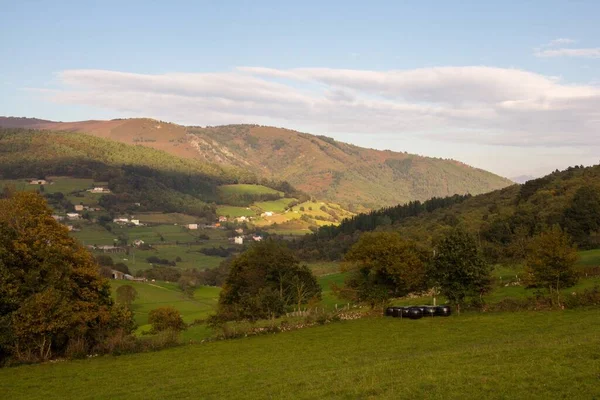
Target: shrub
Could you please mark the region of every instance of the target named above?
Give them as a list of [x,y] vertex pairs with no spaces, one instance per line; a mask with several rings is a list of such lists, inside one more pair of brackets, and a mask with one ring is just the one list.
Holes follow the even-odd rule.
[[149,322],[152,326],[151,332],[156,333],[168,330],[179,331],[183,331],[186,327],[180,313],[172,307],[162,307],[157,309],[150,311],[149,316]]

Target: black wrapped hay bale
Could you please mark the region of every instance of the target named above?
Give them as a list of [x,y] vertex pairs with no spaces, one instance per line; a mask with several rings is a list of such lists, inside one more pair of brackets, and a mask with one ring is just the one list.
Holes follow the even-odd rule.
[[384,315],[387,316],[393,316],[393,314],[395,307],[387,307],[385,310]]
[[450,306],[446,305],[441,305],[443,306],[439,306],[435,307],[435,311],[437,316],[444,316],[446,317],[451,315],[451,310]]
[[402,307],[398,307],[396,306],[394,307],[393,308],[393,312],[392,316],[395,317],[401,317],[402,315]]
[[425,306],[422,308],[423,314],[423,316],[430,317],[437,315],[437,307],[429,306]]
[[423,313],[420,307],[410,307],[408,310],[408,317],[411,319],[419,319],[423,317]]
[[410,307],[403,307],[401,311],[402,313],[402,318],[410,318]]

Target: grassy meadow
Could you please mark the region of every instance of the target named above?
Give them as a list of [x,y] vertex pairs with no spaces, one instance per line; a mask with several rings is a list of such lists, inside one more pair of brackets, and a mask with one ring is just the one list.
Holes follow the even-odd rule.
[[583,309],[570,311],[473,314],[411,321],[380,317],[343,322],[285,333],[179,347],[152,353],[102,357],[73,361],[0,369],[0,384],[7,399],[187,399],[265,399],[269,398],[398,399],[503,399],[512,398],[545,399],[551,398],[594,399],[600,395],[600,311]]

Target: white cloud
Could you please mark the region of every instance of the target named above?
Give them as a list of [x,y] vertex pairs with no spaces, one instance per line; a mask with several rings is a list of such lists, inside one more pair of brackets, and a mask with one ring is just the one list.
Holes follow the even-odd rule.
[[551,41],[542,47],[554,47],[572,44],[576,43],[576,40],[571,39],[567,38],[559,38]]
[[593,58],[600,58],[600,47],[596,48],[565,48],[537,50],[533,54],[537,57],[549,58],[552,57],[570,57]]
[[556,78],[516,69],[471,66],[467,67],[445,67],[387,71],[349,70],[322,68],[276,69],[261,67],[242,67],[226,72],[183,74],[179,73],[155,74],[138,74],[100,70],[66,70],[57,75],[63,89],[45,95],[57,102],[99,107],[123,114],[155,117],[187,124],[210,125],[246,122],[278,125],[320,133],[394,134],[400,137],[412,137],[447,142],[511,146],[581,147],[600,146],[600,87],[568,84]]

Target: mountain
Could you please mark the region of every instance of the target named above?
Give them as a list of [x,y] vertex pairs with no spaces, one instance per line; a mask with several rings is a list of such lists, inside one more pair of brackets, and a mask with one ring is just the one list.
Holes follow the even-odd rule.
[[397,230],[405,237],[413,239],[422,245],[432,247],[440,237],[455,227],[461,227],[476,235],[486,257],[493,263],[508,259],[521,260],[524,256],[529,238],[547,227],[558,224],[570,234],[580,249],[600,248],[600,165],[590,167],[571,167],[563,171],[557,171],[547,176],[529,181],[522,185],[515,185],[478,196],[456,196],[432,199],[422,203],[418,201],[357,215],[334,227],[322,227],[316,234],[307,236],[295,246],[304,259],[325,259],[338,260],[357,241],[362,232],[376,230]]
[[523,184],[527,182],[528,181],[535,179],[535,177],[530,175],[518,175],[520,176],[511,177],[510,180],[516,183]]
[[425,200],[432,197],[441,197],[456,194],[479,194],[508,186],[513,183],[507,179],[454,160],[434,158],[399,152],[363,148],[337,141],[325,136],[317,136],[286,129],[254,125],[233,125],[213,127],[187,127],[151,119],[126,119],[106,121],[53,122],[31,119],[5,117],[0,119],[0,126],[12,126],[16,123],[20,127],[80,132],[125,143],[155,148],[180,157],[201,160],[216,164],[241,168],[262,178],[284,180],[301,190],[315,197],[338,203],[361,210],[393,205],[413,200]]
[[[261,179],[245,169],[212,163],[199,159],[184,158],[153,148],[122,143],[105,138],[89,136],[74,132],[16,128],[0,128],[0,189],[8,184],[20,189],[39,189],[28,184],[31,179],[47,179],[58,184],[49,189],[49,194],[61,193],[49,199],[61,204],[63,211],[73,210],[73,205],[63,201],[70,194],[69,201],[98,203],[102,209],[114,213],[136,213],[145,212],[178,213],[196,217],[203,222],[214,222],[217,216],[230,217],[252,217],[254,225],[264,227],[273,225],[272,229],[305,234],[326,224],[335,224],[354,214],[337,204],[314,199],[285,182]],[[110,190],[110,194],[90,197],[86,192],[94,182]],[[165,131],[175,134],[178,127],[167,127]]]

